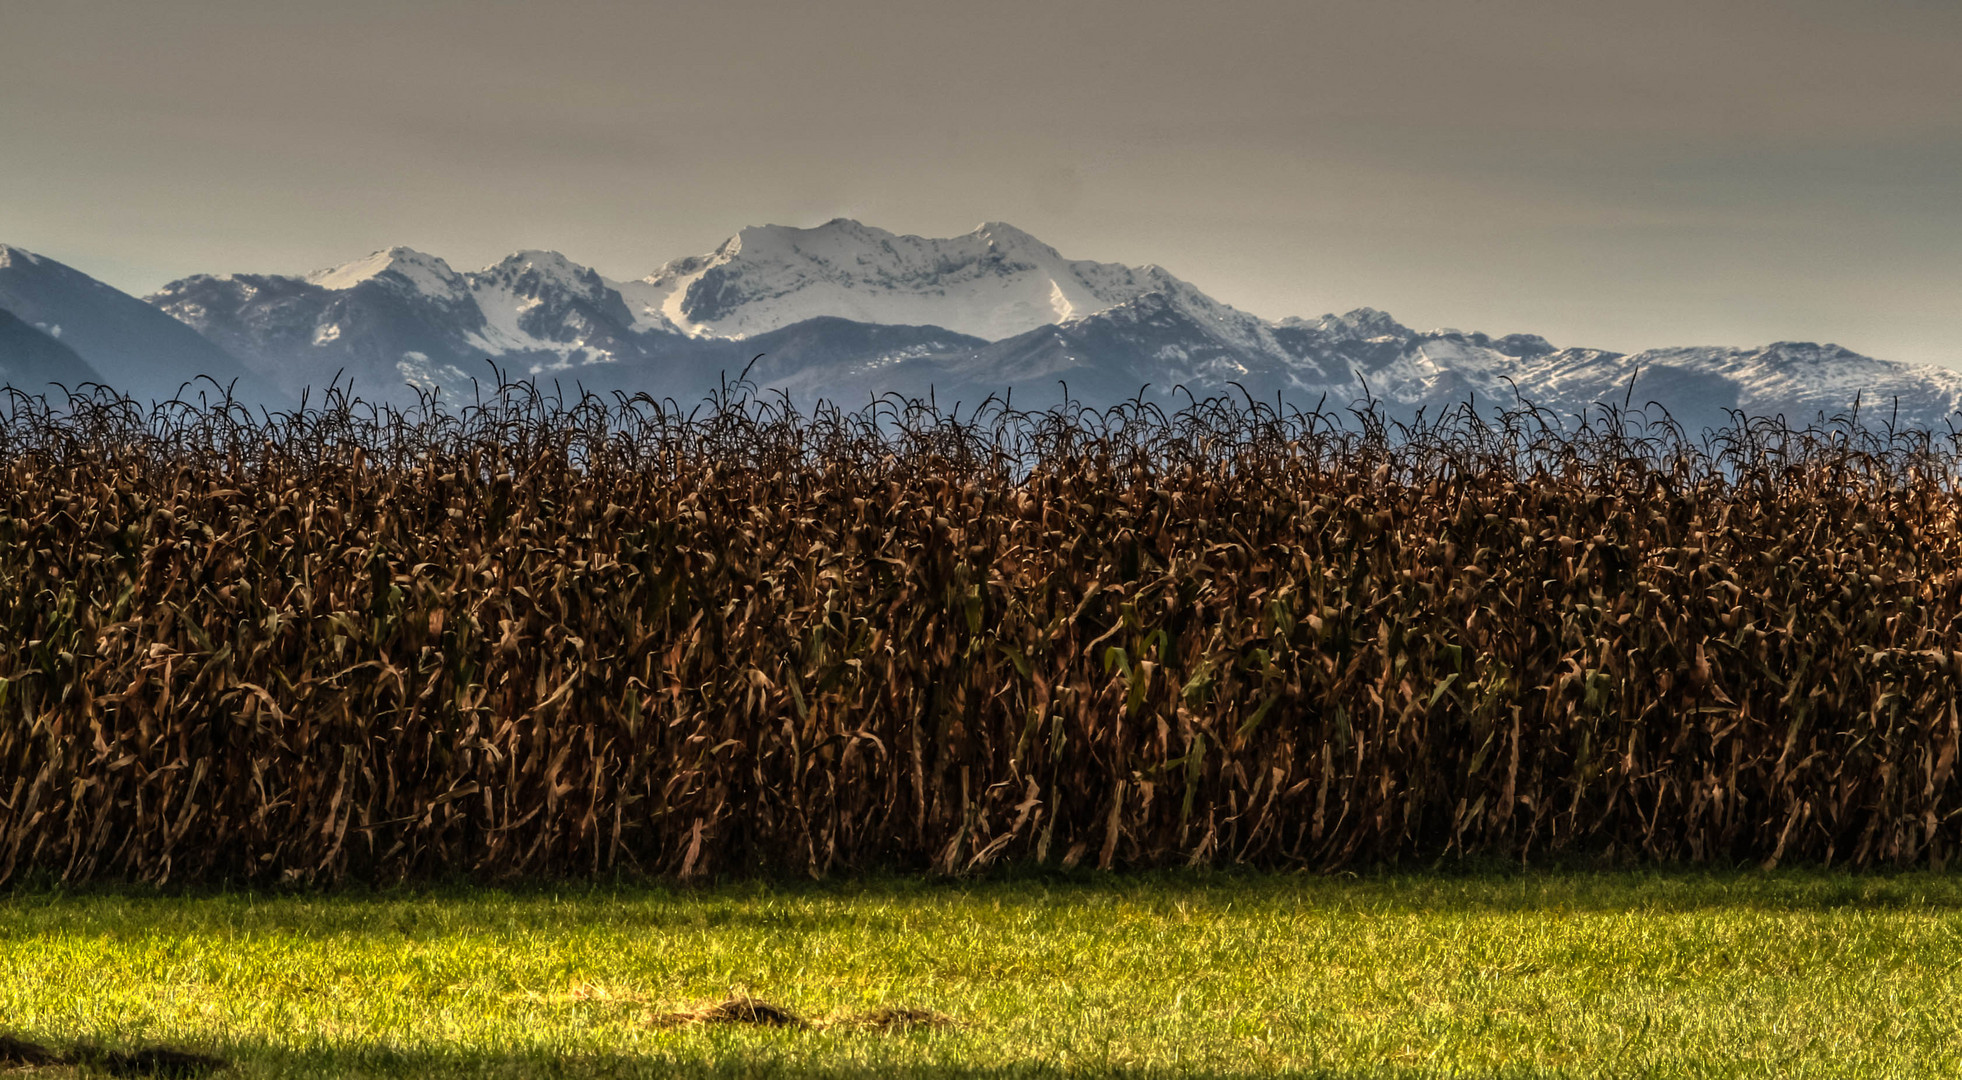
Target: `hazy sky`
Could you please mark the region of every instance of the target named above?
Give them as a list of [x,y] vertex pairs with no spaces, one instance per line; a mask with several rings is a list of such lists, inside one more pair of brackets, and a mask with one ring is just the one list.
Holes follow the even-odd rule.
[[614,277],[640,277],[671,257],[707,251],[744,224],[816,224],[840,214],[899,232],[952,236],[988,219],[1018,224],[1073,257],[1163,265],[1221,299],[1270,318],[1375,305],[1414,326],[1540,332],[1562,345],[1758,344],[1780,339],[1831,340],[1886,359],[1962,363],[1962,0],[1326,0],[1322,2],[740,2],[374,3],[345,0],[0,0],[0,240],[45,253],[138,294],[190,272],[301,272],[402,242],[474,269],[520,247],[553,247]]

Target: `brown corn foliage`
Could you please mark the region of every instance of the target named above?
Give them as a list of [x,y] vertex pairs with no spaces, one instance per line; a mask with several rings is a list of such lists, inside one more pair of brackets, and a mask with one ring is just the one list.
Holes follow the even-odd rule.
[[1395,424],[1367,406],[1343,417],[1210,400],[1168,416],[1153,409],[943,412],[925,403],[881,401],[856,414],[725,394],[691,413],[643,398],[563,400],[511,386],[467,407],[387,410],[331,395],[325,407],[254,418],[227,402],[142,409],[100,393],[61,404],[16,396],[0,425],[0,879],[380,882],[418,876],[697,875],[909,867],[956,873],[1000,864],[1342,866],[1458,855],[1942,866],[1962,842],[1956,688],[1962,673],[1962,527],[1955,437],[1870,431],[1849,418],[1804,429],[1745,421],[1701,439],[1614,409],[1559,424],[1529,408]]

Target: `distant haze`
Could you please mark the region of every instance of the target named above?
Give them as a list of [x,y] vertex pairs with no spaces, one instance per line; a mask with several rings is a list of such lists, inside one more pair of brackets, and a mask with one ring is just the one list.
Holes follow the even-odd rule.
[[0,12],[0,240],[43,252],[138,295],[191,272],[303,272],[404,243],[474,268],[520,248],[554,248],[615,278],[636,278],[754,223],[812,225],[842,214],[895,231],[950,236],[986,220],[1010,221],[1076,258],[1162,265],[1222,300],[1268,318],[1379,306],[1412,326],[1543,333],[1557,343],[1630,350],[1659,345],[1832,341],[1884,359],[1962,365],[1962,4],[1947,0],[1655,0],[1020,3],[498,3],[8,0]]

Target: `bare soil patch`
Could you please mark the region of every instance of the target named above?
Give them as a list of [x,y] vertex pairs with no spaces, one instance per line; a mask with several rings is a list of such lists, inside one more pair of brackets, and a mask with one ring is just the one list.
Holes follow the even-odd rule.
[[0,1070],[34,1069],[59,1066],[81,1066],[123,1077],[195,1077],[226,1068],[228,1063],[221,1058],[162,1046],[144,1047],[129,1051],[109,1051],[86,1045],[77,1046],[65,1054],[40,1044],[0,1034]]
[[12,1069],[47,1066],[62,1063],[62,1057],[48,1048],[35,1043],[6,1036],[0,1034],[0,1069]]
[[881,1032],[896,1032],[955,1026],[954,1018],[930,1009],[886,1006],[855,1013],[845,1013],[818,1020],[807,1019],[786,1008],[746,995],[739,995],[719,1002],[650,1016],[648,1021],[658,1026],[683,1026],[707,1024],[742,1024],[785,1029],[823,1030],[835,1028]]
[[781,1028],[810,1028],[812,1024],[786,1009],[761,1000],[742,995],[716,1003],[676,1012],[655,1015],[650,1021],[662,1026],[678,1026],[700,1024],[745,1024]]

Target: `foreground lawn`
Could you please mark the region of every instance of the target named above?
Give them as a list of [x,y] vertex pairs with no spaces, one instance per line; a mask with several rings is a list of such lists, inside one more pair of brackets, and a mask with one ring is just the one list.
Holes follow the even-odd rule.
[[[1725,875],[1543,873],[1470,877],[1151,876],[941,883],[894,879],[847,884],[668,890],[647,888],[169,897],[35,893],[0,896],[0,1032],[65,1048],[82,1041],[111,1049],[162,1043],[231,1058],[230,1076],[1260,1076],[1278,1072],[1335,1077],[1953,1077],[1962,1069],[1962,879],[1937,875],[1867,876],[1780,872]],[[883,1033],[840,1025],[799,1030],[723,1025],[662,1027],[648,1017],[730,996],[741,991],[818,1021],[884,1005],[933,1009],[957,1019],[955,1027]],[[54,1066],[35,1077],[87,1071]]]

